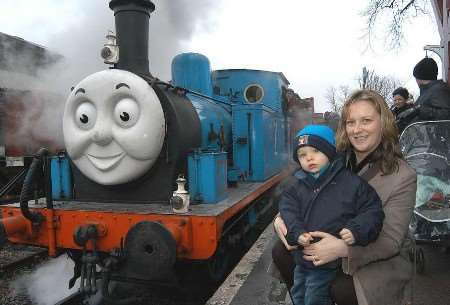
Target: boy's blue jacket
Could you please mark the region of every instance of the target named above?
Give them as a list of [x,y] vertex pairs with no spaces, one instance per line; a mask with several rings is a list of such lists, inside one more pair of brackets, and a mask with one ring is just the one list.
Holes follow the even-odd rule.
[[[384,218],[384,214],[381,201],[375,190],[364,180],[357,175],[346,169],[342,159],[338,157],[333,161],[325,172],[317,180],[302,170],[295,173],[292,184],[287,187],[280,200],[279,207],[280,214],[288,229],[286,239],[290,245],[298,245],[298,238],[302,233],[316,231],[326,232],[340,238],[339,233],[343,228],[350,229],[355,239],[355,245],[364,246],[376,239],[381,231]],[[294,257],[297,264],[306,263],[302,258],[301,250],[295,252]],[[306,266],[314,266],[307,263]]]

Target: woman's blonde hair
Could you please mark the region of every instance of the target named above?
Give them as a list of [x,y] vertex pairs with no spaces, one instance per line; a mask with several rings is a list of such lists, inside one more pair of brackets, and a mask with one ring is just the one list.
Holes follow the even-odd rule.
[[345,152],[349,152],[353,149],[346,131],[346,123],[349,113],[349,107],[353,104],[360,101],[366,101],[372,104],[381,118],[381,143],[375,150],[372,155],[375,160],[380,160],[381,164],[381,171],[385,174],[390,174],[398,170],[399,164],[398,159],[403,157],[399,146],[398,135],[398,131],[394,117],[383,97],[375,91],[369,90],[357,90],[351,94],[349,98],[345,102],[342,108],[341,115],[341,119],[336,134],[336,146],[338,151]]

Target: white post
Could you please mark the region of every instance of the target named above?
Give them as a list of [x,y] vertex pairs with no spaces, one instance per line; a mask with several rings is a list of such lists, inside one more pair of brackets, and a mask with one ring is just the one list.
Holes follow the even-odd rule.
[[440,46],[431,45],[423,47],[426,50],[432,51],[439,55],[441,59],[442,65],[442,76],[443,80],[447,82],[448,78],[449,56],[449,51],[448,47],[450,31],[448,22],[447,1],[443,0],[442,11],[442,20],[440,10],[437,0],[431,0],[431,3],[433,10],[441,41],[440,42]]
[[444,49],[443,63],[443,67],[442,76],[444,81],[447,82],[448,80],[449,55],[448,42],[449,44],[449,36],[450,30],[449,32],[448,15],[447,4],[447,0],[443,0],[443,11],[442,9],[443,15],[443,34],[441,37],[442,42]]

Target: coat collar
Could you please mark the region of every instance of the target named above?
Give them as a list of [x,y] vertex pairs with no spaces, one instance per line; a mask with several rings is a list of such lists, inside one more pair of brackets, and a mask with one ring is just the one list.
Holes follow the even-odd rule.
[[356,157],[355,153],[351,150],[346,153],[346,167],[354,173],[359,174],[371,164],[375,164],[374,163],[379,160],[375,157],[375,152],[377,151],[379,147],[376,148],[376,149],[367,156],[361,162],[357,164],[356,161]]
[[432,81],[426,84],[419,85],[420,94],[424,94],[422,93],[426,91],[430,88],[437,84],[441,83],[443,81],[441,80],[432,80]]
[[344,168],[344,163],[342,158],[338,156],[331,163],[325,171],[320,177],[316,179],[300,168],[294,175],[299,181],[306,183],[309,187],[321,186],[327,182],[331,176],[333,177]]

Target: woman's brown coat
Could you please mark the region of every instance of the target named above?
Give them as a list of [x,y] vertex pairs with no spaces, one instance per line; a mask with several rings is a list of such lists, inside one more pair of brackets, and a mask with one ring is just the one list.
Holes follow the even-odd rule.
[[[349,257],[343,259],[343,271],[352,276],[359,305],[403,305],[410,297],[411,292],[409,287],[413,274],[412,264],[409,259],[409,253],[412,243],[408,236],[408,228],[415,204],[416,188],[416,173],[405,161],[400,160],[398,172],[388,175],[383,175],[381,171],[368,181],[371,186],[375,188],[382,201],[385,218],[382,231],[376,241],[364,247],[355,246],[349,248]],[[363,174],[370,164],[358,174]]]

